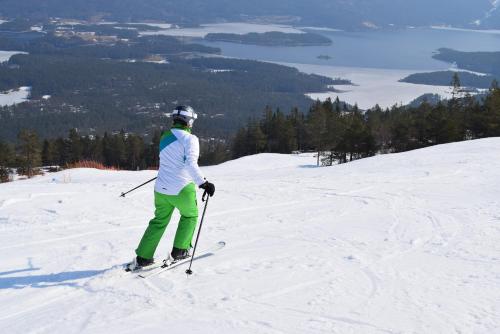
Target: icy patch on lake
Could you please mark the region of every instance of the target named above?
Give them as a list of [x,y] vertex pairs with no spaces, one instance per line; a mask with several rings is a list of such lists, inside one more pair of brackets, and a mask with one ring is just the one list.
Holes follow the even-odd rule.
[[310,30],[328,32],[341,32],[345,30],[331,28],[325,27],[303,26],[305,27],[296,27],[297,29],[306,30]]
[[129,23],[129,25],[145,25],[158,28],[166,29],[170,29],[174,28],[174,25],[167,23],[158,23],[140,22],[136,22],[132,23]]
[[334,88],[342,92],[313,92],[306,95],[313,99],[324,100],[328,98],[334,99],[338,96],[340,100],[353,104],[357,103],[361,109],[368,109],[373,107],[377,104],[383,108],[389,108],[396,104],[408,104],[417,98],[428,93],[438,94],[445,98],[451,97],[451,87],[445,86],[435,86],[405,83],[398,81],[411,74],[418,72],[413,70],[402,70],[367,68],[345,67],[306,64],[286,63],[280,63],[280,64],[297,68],[301,72],[312,74],[322,75],[333,79],[338,78],[349,79],[354,85],[334,85]]
[[0,106],[9,106],[17,104],[28,101],[30,95],[31,89],[30,87],[20,87],[19,89],[13,90],[8,91],[3,93],[0,93]]
[[26,52],[16,51],[0,51],[0,63],[4,62],[9,61],[9,59],[13,56],[17,54],[27,54]]
[[432,29],[441,30],[457,31],[468,32],[476,33],[495,34],[500,34],[500,30],[496,29],[473,29],[457,28],[449,26],[431,26]]
[[260,33],[275,31],[286,33],[305,33],[302,31],[287,25],[275,25],[269,24],[265,25],[261,24],[245,23],[240,23],[237,22],[233,23],[204,24],[196,28],[176,28],[154,31],[142,32],[141,35],[163,35],[187,37],[203,38],[210,33],[222,33],[245,34],[253,32]]

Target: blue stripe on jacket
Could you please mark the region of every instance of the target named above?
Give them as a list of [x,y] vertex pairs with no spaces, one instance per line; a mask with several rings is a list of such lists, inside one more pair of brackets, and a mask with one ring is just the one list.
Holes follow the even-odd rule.
[[160,152],[169,145],[176,141],[177,139],[174,134],[170,131],[168,131],[161,137],[160,144]]

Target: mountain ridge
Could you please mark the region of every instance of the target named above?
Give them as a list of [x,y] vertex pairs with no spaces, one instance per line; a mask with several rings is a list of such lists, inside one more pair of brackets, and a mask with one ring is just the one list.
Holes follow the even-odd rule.
[[14,0],[4,0],[0,12],[0,17],[16,17],[20,14],[37,19],[56,17],[96,19],[112,19],[122,21],[161,20],[179,24],[196,24],[223,21],[265,20],[276,21],[289,20],[293,23],[339,28],[349,30],[383,27],[425,26],[435,24],[452,25],[464,27],[484,26],[489,27],[500,27],[500,22],[496,20],[498,13],[498,1],[484,0],[442,0],[437,3],[430,0],[424,0],[404,3],[396,0],[337,0],[333,1],[321,0],[297,0],[293,2],[282,0],[267,1],[257,0],[251,2],[236,0],[230,2],[223,0],[215,0],[211,1],[195,0],[189,2],[174,0],[163,1],[159,0],[74,0],[70,2],[61,0],[25,0],[21,2]]

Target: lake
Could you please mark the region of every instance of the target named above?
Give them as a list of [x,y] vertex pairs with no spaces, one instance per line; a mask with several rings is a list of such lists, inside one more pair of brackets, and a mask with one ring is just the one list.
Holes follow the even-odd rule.
[[[500,31],[478,31],[442,28],[409,28],[402,30],[384,30],[357,32],[336,31],[331,29],[299,28],[280,25],[262,25],[243,23],[207,24],[199,28],[171,29],[150,33],[203,38],[207,33],[214,32],[241,33],[275,31],[293,32],[308,31],[319,33],[332,39],[333,44],[329,46],[285,47],[275,47],[248,45],[220,42],[206,42],[201,39],[196,40],[206,45],[221,48],[223,56],[272,62],[293,66],[304,72],[328,76],[333,78],[340,77],[352,80],[356,86],[335,87],[344,91],[343,93],[313,92],[309,95],[313,98],[338,97],[352,104],[357,103],[362,108],[369,108],[378,103],[383,107],[388,107],[396,103],[406,104],[425,93],[436,93],[449,98],[450,89],[446,87],[406,84],[397,81],[412,73],[454,69],[450,64],[432,59],[433,52],[443,47],[464,51],[500,51]],[[321,55],[332,57],[329,59],[317,59]]]
[[[481,33],[473,31],[467,31],[424,28],[416,28],[396,31],[383,31],[351,32],[318,30],[314,31],[330,38],[333,42],[331,46],[303,47],[273,47],[257,46],[218,42],[208,43],[203,41],[203,44],[221,48],[224,55],[232,57],[264,60],[266,61],[326,65],[348,67],[360,67],[405,70],[438,70],[450,68],[448,64],[433,59],[432,55],[437,49],[445,47],[463,51],[500,51],[500,33]],[[326,60],[318,59],[318,55],[327,55],[333,58]]]

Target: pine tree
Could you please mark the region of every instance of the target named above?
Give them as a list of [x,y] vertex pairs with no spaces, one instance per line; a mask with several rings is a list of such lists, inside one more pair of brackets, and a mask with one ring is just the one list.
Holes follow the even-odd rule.
[[144,144],[142,139],[138,136],[134,135],[129,135],[126,139],[125,143],[126,157],[127,162],[126,167],[133,170],[137,170],[144,166],[143,155]]
[[77,129],[73,128],[74,129],[70,129],[68,137],[69,149],[69,162],[71,163],[75,163],[81,160],[82,160],[83,146],[80,136],[78,133]]
[[486,99],[485,104],[485,114],[483,120],[485,124],[486,130],[485,136],[500,136],[500,89],[497,88],[492,90]]
[[40,146],[38,136],[34,131],[24,129],[18,134],[18,138],[20,142],[19,149],[21,156],[21,165],[22,163],[21,173],[26,175],[30,178],[35,175],[35,168],[41,164]]
[[232,141],[232,145],[231,149],[233,158],[238,158],[246,155],[250,153],[248,153],[246,139],[247,141],[247,129],[243,127],[236,132],[236,133]]
[[454,72],[451,83],[452,89],[452,100],[454,100],[459,97],[460,97],[461,91],[461,83],[460,78],[458,72]]
[[320,102],[318,100],[311,108],[308,115],[307,121],[307,125],[308,137],[310,138],[312,147],[317,151],[317,165],[320,166],[320,159],[322,152],[326,149],[328,145],[327,140],[327,132],[328,134],[327,123],[328,117],[327,112]]
[[41,153],[42,164],[46,166],[50,166],[56,164],[56,150],[55,143],[50,140],[46,139],[43,141],[42,148],[42,155]]
[[0,141],[0,182],[5,182],[9,181],[10,171],[8,167],[9,167],[13,164],[15,157],[14,150],[10,144],[2,141]]

